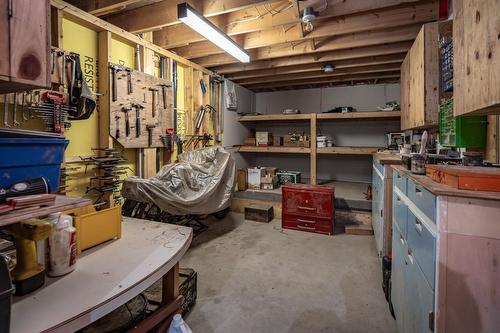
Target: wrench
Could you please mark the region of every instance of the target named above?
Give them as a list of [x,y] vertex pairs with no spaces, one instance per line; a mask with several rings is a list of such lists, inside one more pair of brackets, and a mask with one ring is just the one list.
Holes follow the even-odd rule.
[[14,93],[14,97],[13,106],[14,109],[13,114],[13,124],[16,128],[17,127],[21,124],[17,121],[17,117],[18,101],[18,93]]
[[62,57],[62,62],[60,70],[60,85],[64,87],[66,86],[66,55],[64,51],[58,51],[58,56]]
[[3,120],[3,124],[5,128],[9,128],[11,127],[8,123],[8,117],[9,105],[8,96],[6,93],[4,96],[4,102],[3,100],[4,106],[4,111]]

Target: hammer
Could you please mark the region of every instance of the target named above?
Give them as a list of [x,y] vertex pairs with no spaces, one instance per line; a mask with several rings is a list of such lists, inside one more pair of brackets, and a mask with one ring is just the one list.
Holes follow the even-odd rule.
[[151,147],[152,145],[152,137],[153,131],[156,126],[157,125],[151,124],[150,124],[146,126],[146,128],[148,132],[148,146]]
[[125,113],[125,124],[126,136],[128,137],[130,134],[130,126],[129,117],[129,113],[132,109],[132,107],[131,106],[125,107],[126,106],[122,107],[121,111]]
[[112,72],[112,100],[113,102],[117,101],[117,73],[122,70],[120,66],[112,64],[112,65],[109,66]]
[[130,68],[126,68],[125,70],[127,73],[127,91],[129,95],[133,93],[132,73],[132,69]]
[[152,116],[153,118],[156,116],[157,98],[157,93],[159,89],[158,88],[150,87],[149,89],[152,93]]
[[167,107],[167,87],[169,87],[169,85],[164,83],[158,85],[162,88],[163,109],[164,108],[165,110]]
[[143,108],[144,110],[144,106],[140,104],[133,104],[132,107],[134,107],[136,110],[136,137],[140,137],[141,135],[141,129],[140,112]]

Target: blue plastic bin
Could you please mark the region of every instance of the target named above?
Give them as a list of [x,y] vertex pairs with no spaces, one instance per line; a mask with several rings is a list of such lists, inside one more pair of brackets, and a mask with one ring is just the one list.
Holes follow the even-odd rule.
[[60,169],[64,156],[64,152],[69,141],[62,138],[0,138],[0,187],[8,186],[15,182],[40,177],[44,177],[48,179],[50,183],[50,188],[52,192],[56,192],[59,186],[60,174]]

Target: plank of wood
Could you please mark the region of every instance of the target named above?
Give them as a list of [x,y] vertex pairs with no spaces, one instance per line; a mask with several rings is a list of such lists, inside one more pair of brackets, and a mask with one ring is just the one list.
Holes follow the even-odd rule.
[[310,148],[300,147],[282,147],[284,146],[276,147],[272,146],[268,147],[246,146],[241,146],[238,151],[244,153],[278,153],[301,154],[310,154],[311,150]]
[[247,115],[239,117],[238,121],[243,122],[258,122],[279,121],[291,121],[310,120],[312,115],[308,114],[270,114],[268,115]]
[[323,154],[344,155],[371,155],[381,148],[379,147],[324,147],[320,148],[317,148],[318,154]]
[[322,113],[317,115],[318,120],[351,120],[364,119],[368,120],[387,119],[398,119],[402,116],[400,111],[356,111],[358,112],[338,113]]
[[354,224],[352,225],[346,225],[345,228],[345,233],[351,235],[364,235],[369,236],[374,234],[373,232],[373,228],[370,226],[365,225],[361,224],[357,225],[358,224]]
[[41,207],[37,211],[27,210],[12,211],[1,215],[0,222],[0,226],[3,226],[22,221],[27,219],[41,217],[48,215],[52,213],[58,212],[84,206],[91,205],[91,200],[82,198],[73,198],[60,195],[57,195],[55,201],[54,205],[50,206]]
[[317,139],[317,114],[311,114],[310,127],[310,140],[312,144],[311,146],[310,167],[310,184],[312,185],[316,185],[317,183],[317,143],[316,145]]

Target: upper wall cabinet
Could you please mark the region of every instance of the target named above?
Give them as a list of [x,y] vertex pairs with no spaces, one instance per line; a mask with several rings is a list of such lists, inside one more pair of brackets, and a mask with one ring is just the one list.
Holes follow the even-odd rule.
[[0,0],[0,93],[20,91],[35,88],[50,87],[49,57],[50,51],[50,25],[49,0]]
[[454,116],[477,114],[500,114],[500,0],[453,0],[453,7],[454,12],[453,29],[454,73]]
[[424,24],[415,41],[407,55],[401,67],[401,129],[405,130],[437,126],[439,122],[438,104],[439,96],[439,74],[438,23]]

